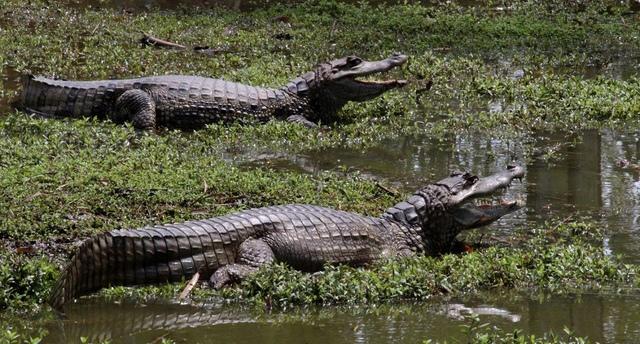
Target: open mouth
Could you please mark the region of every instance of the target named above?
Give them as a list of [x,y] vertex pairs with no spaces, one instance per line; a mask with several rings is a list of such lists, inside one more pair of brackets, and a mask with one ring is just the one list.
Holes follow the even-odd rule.
[[397,88],[405,86],[409,81],[401,79],[383,80],[360,80],[356,78],[352,78],[352,81],[360,85],[365,86],[370,86],[390,88]]
[[379,75],[404,64],[409,59],[406,55],[399,53],[395,53],[383,60],[377,61],[365,61],[355,56],[347,57],[347,63],[356,63],[351,65],[348,69],[336,72],[333,76],[334,80],[341,80],[351,82],[363,87],[388,89],[396,87],[401,87],[407,84],[407,80],[396,79],[388,80],[375,80],[366,77],[372,75]]
[[[471,188],[460,206],[453,211],[453,215],[457,222],[461,223],[467,228],[475,228],[487,225],[495,221],[503,216],[522,208],[525,204],[524,200],[519,199],[511,200],[500,198],[496,193],[505,193],[512,183],[516,179],[521,181],[524,175],[524,171],[521,167],[515,166],[510,166],[507,170],[488,177],[479,179]],[[492,196],[492,199],[481,199],[481,197]]]

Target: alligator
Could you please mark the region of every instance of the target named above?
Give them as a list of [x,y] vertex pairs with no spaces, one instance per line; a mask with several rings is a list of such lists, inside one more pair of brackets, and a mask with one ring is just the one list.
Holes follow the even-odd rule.
[[353,266],[362,266],[384,259],[418,254],[437,255],[448,252],[462,230],[484,226],[520,208],[522,204],[519,200],[476,205],[471,199],[490,195],[509,186],[514,179],[520,179],[525,175],[521,166],[509,166],[504,170],[483,178],[468,173],[454,172],[448,177],[420,189],[407,199],[386,210],[380,217],[370,217],[313,205],[295,205],[273,206],[242,211],[221,217],[128,230],[116,230],[97,235],[87,240],[81,245],[52,292],[49,302],[55,309],[62,310],[64,304],[70,300],[108,286],[131,285],[180,281],[198,274],[208,280],[211,287],[220,288],[238,282],[258,271],[260,267],[276,262],[284,262],[296,269],[311,272],[320,270],[327,264],[347,264]]
[[280,119],[299,123],[311,127],[334,121],[336,113],[349,101],[363,102],[374,98],[388,90],[404,86],[407,80],[374,81],[357,79],[365,76],[385,72],[407,62],[407,56],[396,52],[386,59],[375,61],[366,61],[356,56],[349,56],[316,65],[314,70],[295,78],[279,89],[256,87],[228,81],[198,76],[176,75],[155,76],[132,79],[87,81],[65,81],[27,75],[23,81],[24,89],[18,107],[29,113],[50,117],[94,117],[111,120],[116,123],[131,122],[134,128],[141,130],[151,130],[159,126],[187,129],[198,129],[215,122],[263,123],[273,119]]

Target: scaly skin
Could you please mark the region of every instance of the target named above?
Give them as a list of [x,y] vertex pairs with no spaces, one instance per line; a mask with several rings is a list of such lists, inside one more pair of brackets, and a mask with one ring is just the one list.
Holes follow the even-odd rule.
[[468,202],[471,198],[488,195],[509,185],[514,178],[520,178],[525,174],[521,167],[510,166],[507,170],[482,179],[467,173],[455,173],[447,178],[418,190],[414,195],[390,208],[380,217],[372,217],[310,205],[287,205],[252,209],[210,219],[149,227],[133,230],[115,230],[91,238],[80,247],[55,288],[50,300],[52,307],[59,309],[69,300],[111,285],[133,285],[179,281],[190,277],[198,272],[216,288],[237,282],[255,272],[262,266],[278,261],[303,271],[318,271],[326,264],[344,264],[362,266],[384,258],[422,254],[437,255],[448,251],[457,234],[464,229],[483,226],[519,208],[518,202],[503,202],[494,206],[476,206]]
[[395,54],[385,60],[368,62],[354,56],[347,57],[320,64],[312,71],[292,80],[286,85],[278,89],[256,87],[222,80],[196,76],[172,75],[145,77],[134,79],[90,81],[65,81],[29,76],[25,78],[20,107],[28,112],[59,117],[90,117],[107,118],[118,123],[130,121],[136,129],[149,130],[161,126],[196,129],[215,122],[261,123],[274,119],[281,119],[313,126],[318,122],[330,122],[337,111],[349,101],[365,101],[376,97],[389,89],[403,86],[407,81],[397,80],[374,82],[357,81],[357,77],[383,72],[405,63],[407,59],[406,55]]

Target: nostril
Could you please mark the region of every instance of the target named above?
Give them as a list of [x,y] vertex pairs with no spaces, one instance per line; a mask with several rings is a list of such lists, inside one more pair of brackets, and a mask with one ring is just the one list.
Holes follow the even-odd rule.
[[512,170],[516,168],[518,166],[514,164],[509,164],[508,166],[507,164],[507,169],[510,170]]

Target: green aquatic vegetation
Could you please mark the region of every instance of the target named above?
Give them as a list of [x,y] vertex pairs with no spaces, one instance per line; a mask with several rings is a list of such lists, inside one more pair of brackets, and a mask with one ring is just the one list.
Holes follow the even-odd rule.
[[285,203],[305,203],[330,205],[336,208],[372,214],[380,213],[391,201],[390,196],[375,186],[373,181],[363,180],[358,174],[350,174],[345,178],[335,173],[321,173],[317,175],[302,175],[291,172],[259,169],[245,171],[223,160],[221,152],[209,146],[206,140],[199,140],[200,134],[187,135],[177,132],[168,132],[163,135],[136,135],[132,128],[115,126],[110,130],[102,130],[110,125],[92,121],[75,121],[71,124],[60,121],[45,121],[19,116],[9,116],[0,119],[0,205],[0,237],[13,240],[50,240],[54,238],[67,240],[115,228],[131,228],[149,224],[173,222],[216,216],[235,210]]
[[57,267],[44,257],[37,257],[33,258],[13,253],[0,250],[0,286],[0,310],[8,309],[16,313],[31,313],[39,310],[46,298],[50,288],[53,284],[58,274]]

